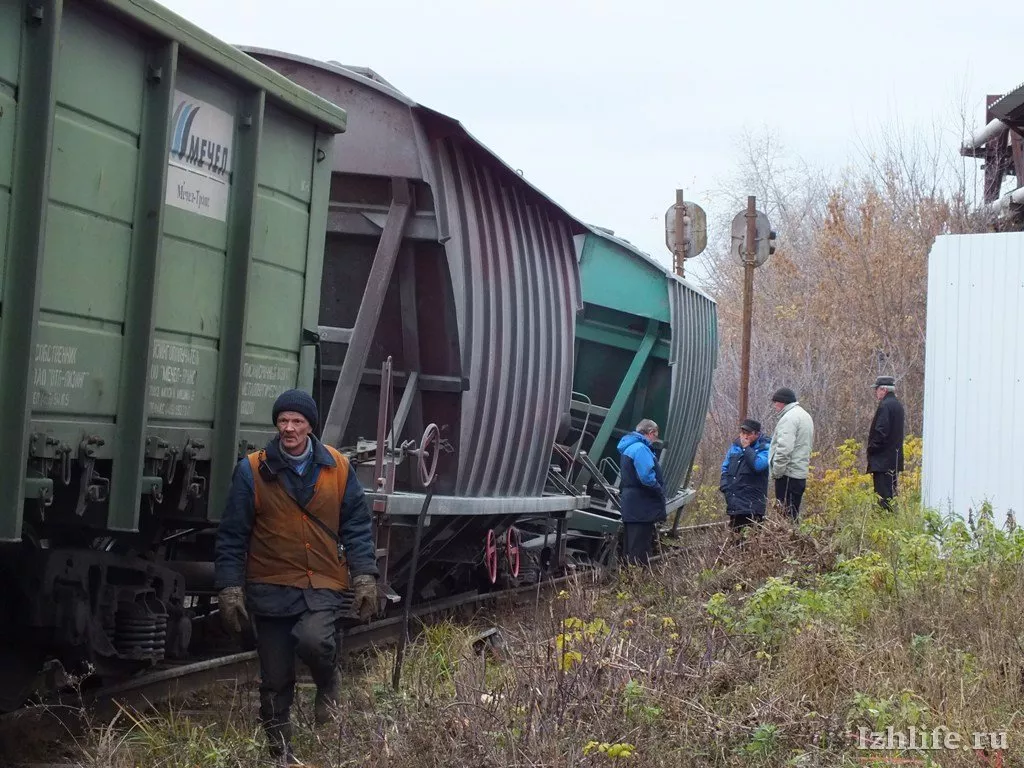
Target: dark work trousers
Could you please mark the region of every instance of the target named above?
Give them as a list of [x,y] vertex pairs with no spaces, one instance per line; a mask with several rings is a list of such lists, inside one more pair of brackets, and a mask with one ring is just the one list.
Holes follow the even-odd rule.
[[898,475],[896,471],[872,472],[874,486],[874,490],[880,501],[880,506],[887,512],[893,512],[893,508],[891,504],[891,499],[897,495],[897,479]]
[[340,638],[338,624],[341,614],[339,610],[315,610],[292,616],[280,617],[258,615],[254,617],[261,677],[260,690],[260,716],[272,753],[279,756],[290,743],[291,734],[290,715],[296,678],[295,661],[296,654],[309,668],[314,681],[319,689],[330,684],[338,657]]
[[784,477],[775,479],[775,492],[776,500],[782,505],[783,511],[790,519],[796,520],[798,516],[803,494],[806,488],[806,479]]
[[624,559],[627,564],[632,565],[636,564],[645,566],[649,564],[649,560],[652,553],[655,523],[624,523]]

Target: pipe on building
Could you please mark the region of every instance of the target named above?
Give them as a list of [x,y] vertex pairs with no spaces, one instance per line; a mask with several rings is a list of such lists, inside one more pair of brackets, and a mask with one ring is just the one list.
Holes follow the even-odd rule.
[[966,150],[976,149],[980,147],[1003,131],[1009,127],[1002,121],[998,119],[994,119],[977,131],[971,136],[964,140],[962,147]]
[[994,213],[1003,213],[1007,212],[1011,205],[1024,205],[1024,186],[1017,189],[1002,196],[988,205],[987,209]]

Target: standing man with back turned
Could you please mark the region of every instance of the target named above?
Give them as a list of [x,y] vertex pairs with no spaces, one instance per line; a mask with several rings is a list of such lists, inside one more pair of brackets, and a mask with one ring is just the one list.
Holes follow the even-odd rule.
[[894,377],[889,376],[878,376],[874,385],[878,405],[870,427],[866,452],[868,471],[873,477],[875,494],[879,497],[882,508],[889,512],[893,511],[891,499],[897,495],[897,483],[898,473],[904,471],[904,408],[896,397]]
[[[273,755],[283,767],[303,765],[292,753],[290,714],[295,684],[295,653],[308,665],[317,687],[314,709],[316,724],[326,723],[338,699],[340,676],[337,668],[339,620],[342,616],[342,591],[348,588],[350,572],[355,608],[364,622],[376,610],[378,573],[369,511],[362,488],[347,459],[332,447],[324,445],[312,434],[319,417],[313,397],[300,390],[288,390],[279,396],[272,411],[278,434],[260,451],[251,453],[237,465],[216,541],[215,572],[219,608],[224,624],[237,633],[253,614],[261,672],[260,717]],[[338,544],[342,544],[347,563],[342,560]]]
[[624,558],[628,564],[648,565],[651,553],[656,523],[664,521],[667,517],[664,481],[660,465],[652,449],[652,443],[659,437],[659,428],[655,422],[649,419],[642,419],[635,430],[621,438],[617,446],[620,456],[620,496],[621,516],[624,527]]
[[793,390],[783,386],[772,395],[773,406],[780,416],[773,434],[769,451],[769,470],[775,486],[775,498],[782,506],[784,512],[792,521],[797,519],[803,494],[805,490],[813,444],[813,419],[799,403]]

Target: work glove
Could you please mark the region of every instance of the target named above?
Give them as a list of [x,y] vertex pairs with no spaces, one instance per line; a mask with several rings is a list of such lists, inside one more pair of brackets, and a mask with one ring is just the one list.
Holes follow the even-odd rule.
[[245,607],[243,589],[239,586],[233,586],[222,589],[218,594],[218,604],[222,622],[227,629],[237,634],[242,634],[243,621],[248,625],[249,617]]
[[354,596],[353,601],[353,610],[357,613],[361,621],[368,621],[376,610],[377,604],[377,590],[376,579],[373,575],[363,574],[355,577],[352,582]]

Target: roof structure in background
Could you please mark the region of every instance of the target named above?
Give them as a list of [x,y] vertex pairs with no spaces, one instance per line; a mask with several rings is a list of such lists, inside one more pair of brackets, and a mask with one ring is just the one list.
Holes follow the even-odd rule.
[[[986,207],[1005,221],[1017,226],[1024,224],[1024,83],[1006,94],[987,95],[986,102],[985,125],[964,140],[960,152],[964,156],[982,159],[985,174],[984,189],[984,199]],[[1006,176],[1015,176],[1016,188],[1004,194],[1003,187]]]
[[990,104],[989,109],[993,116],[1018,131],[1024,130],[1024,83],[1014,90],[1006,94]]

